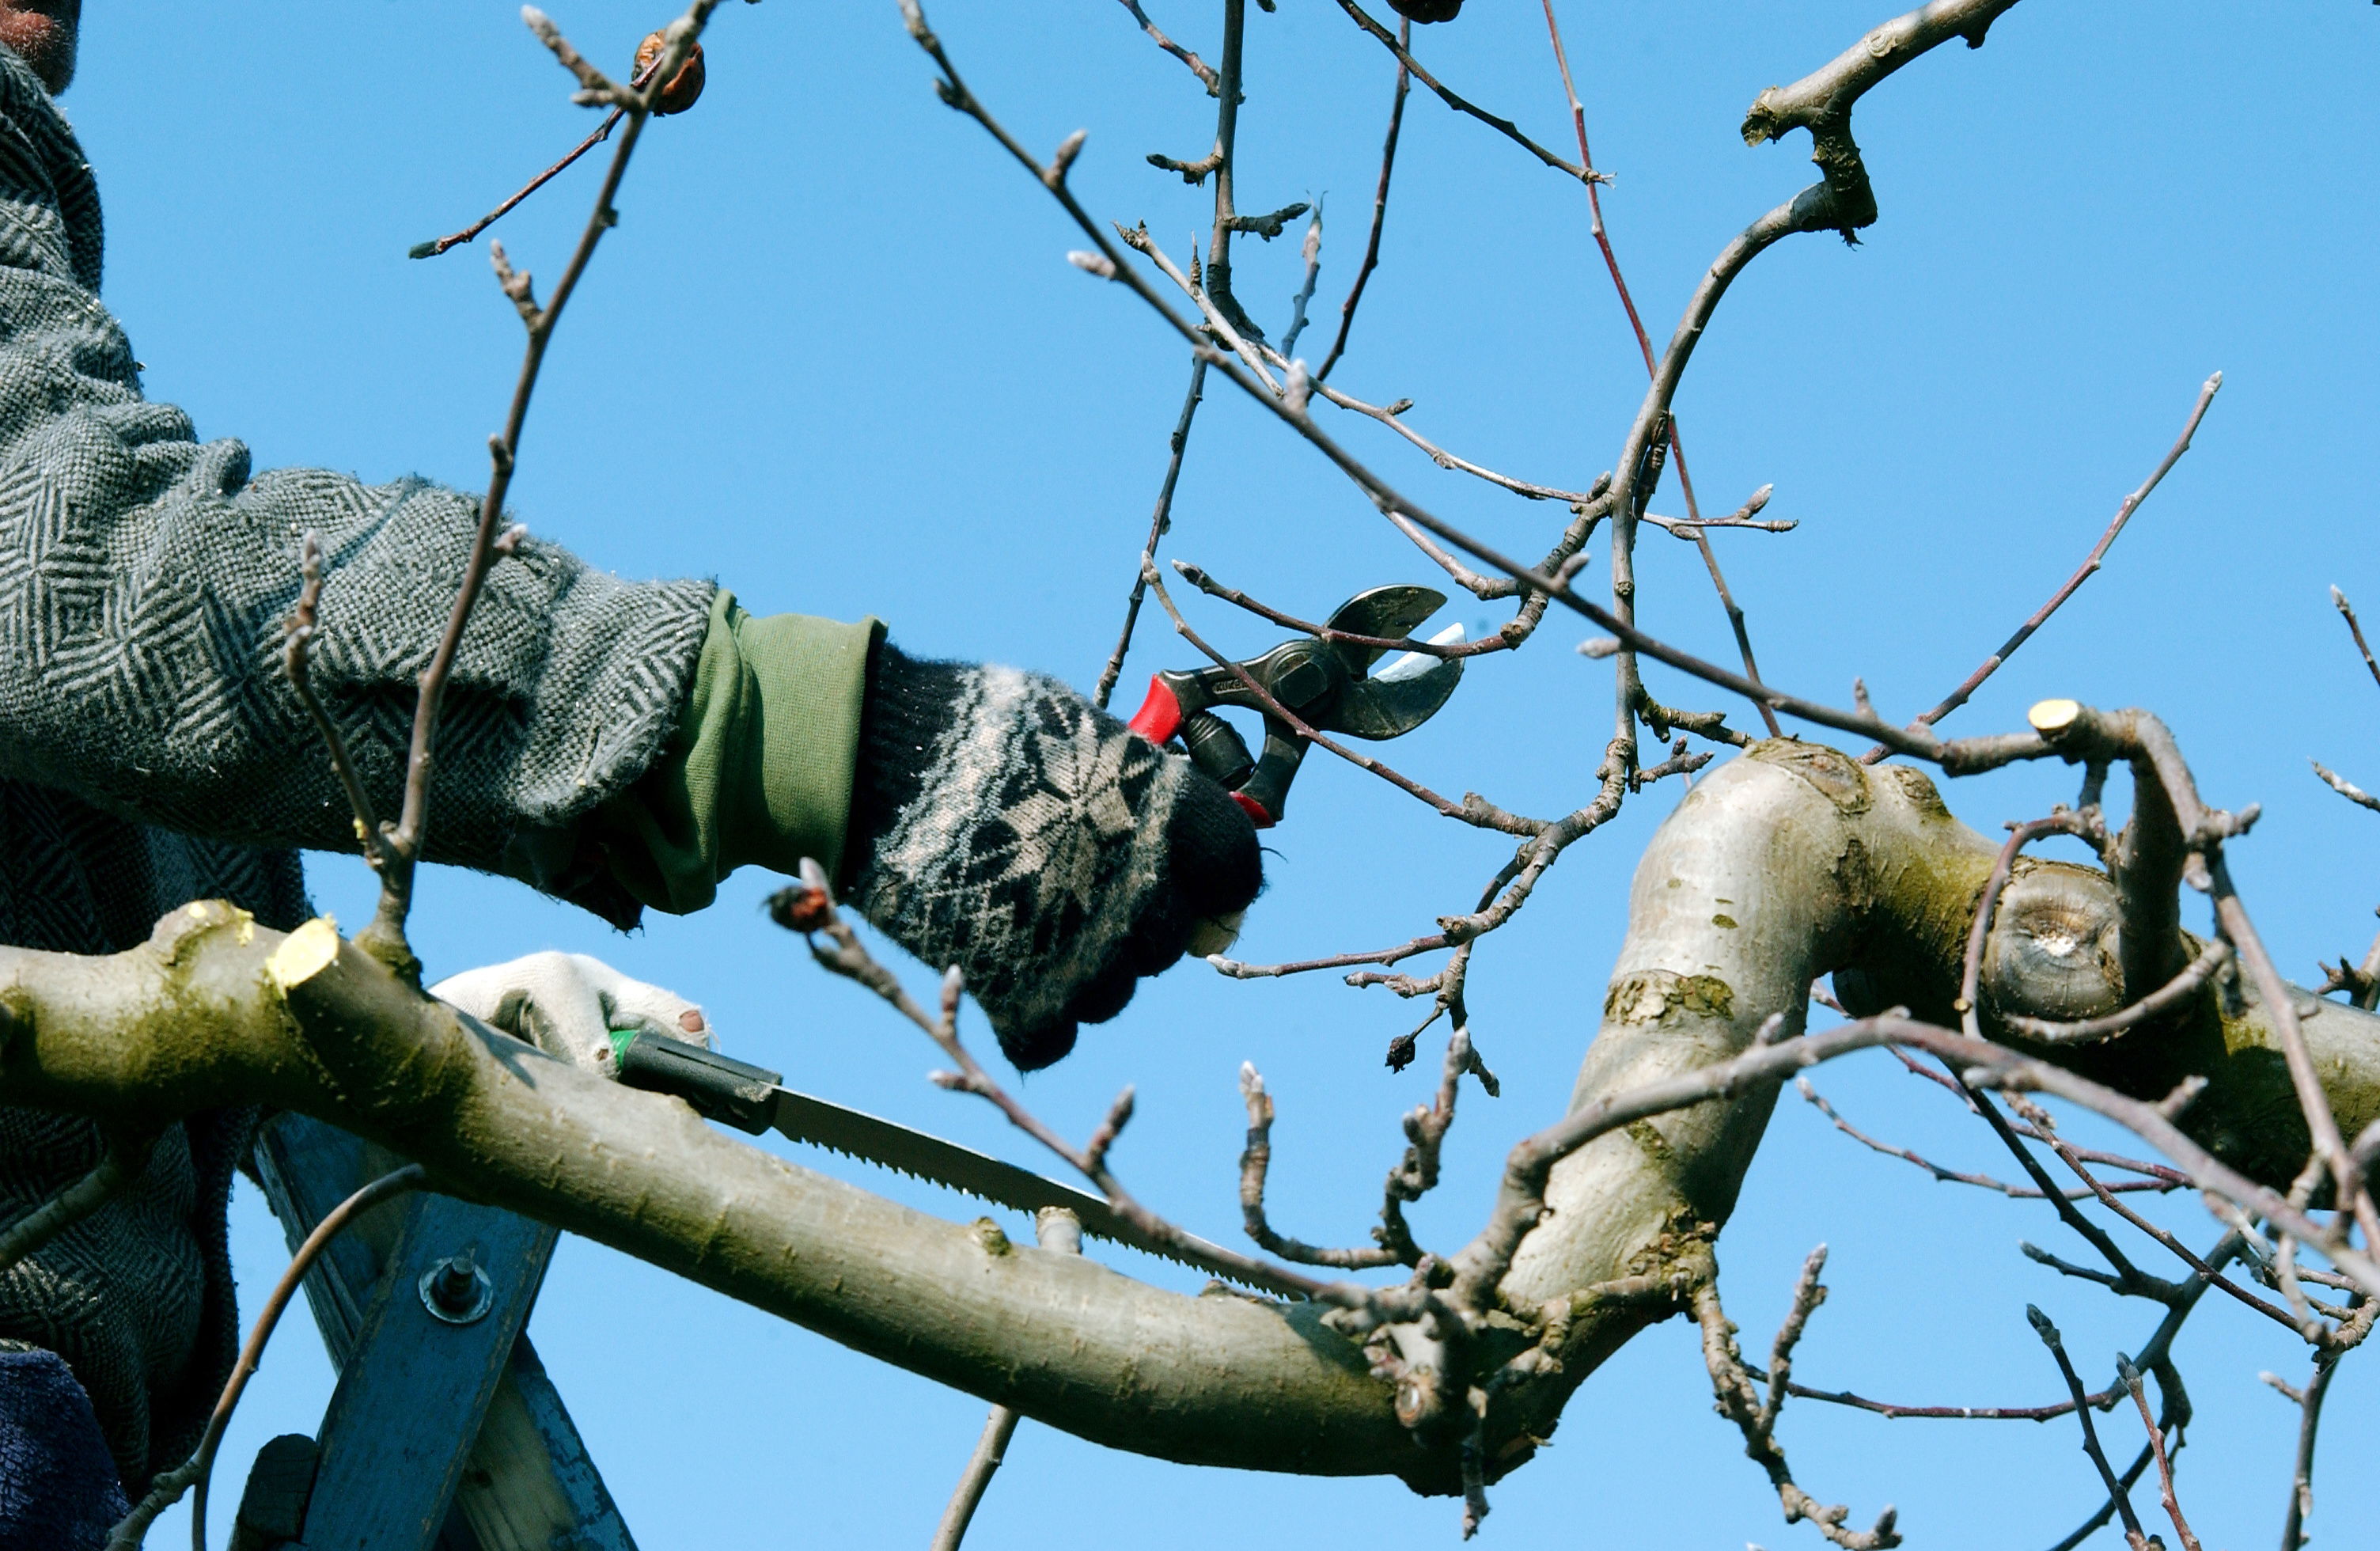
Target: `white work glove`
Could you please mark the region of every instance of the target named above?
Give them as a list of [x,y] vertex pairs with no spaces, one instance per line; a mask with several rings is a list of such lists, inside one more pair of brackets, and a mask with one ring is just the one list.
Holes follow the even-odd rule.
[[431,994],[490,1024],[580,1067],[609,1077],[616,1076],[612,1032],[647,1032],[715,1049],[717,1043],[700,1007],[664,988],[630,978],[591,956],[549,951],[458,974],[431,988]]

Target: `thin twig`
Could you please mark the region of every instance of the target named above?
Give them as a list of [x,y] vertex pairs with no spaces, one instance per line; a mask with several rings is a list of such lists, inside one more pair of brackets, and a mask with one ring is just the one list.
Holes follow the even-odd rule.
[[0,1233],[0,1274],[4,1274],[59,1234],[97,1212],[142,1176],[159,1133],[146,1130],[116,1133],[109,1136],[98,1164]]
[[2294,1393],[2269,1374],[2265,1378],[2300,1404],[2301,1417],[2289,1496],[2281,1543],[2283,1551],[2296,1551],[2309,1541],[2302,1528],[2313,1508],[2313,1466],[2321,1412],[2338,1360],[2335,1354],[2317,1352],[2313,1375],[2302,1391]]
[[[1921,715],[1912,725],[1932,726],[1960,707],[2099,568],[2106,555],[2135,512],[2191,446],[2193,436],[2223,381],[2219,370],[2206,380],[2178,439],[2144,482],[2122,501],[2112,521],[2076,572],[1958,687],[1935,707]],[[1883,757],[1883,750],[1872,749],[1862,757],[1871,763]]]
[[[625,112],[616,108],[609,112],[599,127],[568,153],[536,176],[508,199],[466,228],[433,240],[418,244],[408,251],[407,258],[416,260],[438,257],[455,247],[468,243],[586,154],[593,147],[607,140]],[[639,89],[650,84],[661,62],[658,58],[631,82]]]
[[[800,899],[789,902],[781,917],[804,935],[819,965],[871,989],[923,1031],[959,1069],[930,1073],[938,1086],[983,1097],[1016,1127],[1077,1170],[1102,1192],[1117,1213],[1154,1239],[1179,1245],[1203,1261],[1224,1260],[1254,1285],[1293,1290],[1311,1298],[1342,1294],[1339,1289],[1282,1266],[1198,1242],[1136,1202],[1106,1164],[1106,1151],[1130,1113],[1132,1090],[1126,1088],[1099,1134],[1084,1148],[1076,1149],[999,1084],[974,1057],[958,1036],[956,1021],[965,982],[955,965],[946,972],[941,987],[939,1015],[930,1015],[914,1000],[899,979],[871,956],[837,909],[823,868],[811,858],[800,862]],[[832,947],[820,947],[816,939],[822,932]]]
[[113,1530],[105,1551],[137,1551],[150,1525],[195,1484],[197,1488],[192,1508],[194,1549],[203,1551],[209,1475],[225,1431],[278,1322],[305,1276],[333,1239],[358,1217],[383,1201],[425,1186],[427,1170],[415,1163],[370,1181],[326,1214],[304,1241],[264,1303],[212,1412],[197,1450],[180,1466],[155,1478],[150,1492]]
[[420,676],[400,811],[395,824],[381,827],[381,893],[373,920],[357,939],[358,944],[416,982],[420,969],[405,938],[415,872],[424,849],[434,746],[445,694],[466,630],[493,563],[500,557],[499,532],[529,405],[552,333],[604,233],[618,222],[613,200],[664,83],[674,79],[720,0],[694,0],[684,17],[665,30],[666,44],[648,67],[646,89],[616,87],[577,52],[540,10],[525,6],[523,18],[582,84],[574,100],[611,104],[627,113],[628,121],[572,256],[546,305],[536,307],[526,274],[513,275],[498,244],[491,249],[504,291],[523,314],[527,336],[523,359],[504,430],[490,441],[492,472],[464,574],[443,634]]
[[[1537,883],[1568,847],[1609,820],[1620,810],[1627,790],[1626,773],[1615,749],[1607,745],[1605,760],[1597,772],[1601,784],[1596,796],[1581,808],[1555,822],[1521,847],[1483,892],[1477,908],[1469,915],[1440,918],[1440,931],[1390,949],[1276,965],[1251,965],[1213,954],[1208,962],[1220,972],[1234,978],[1269,978],[1325,969],[1392,964],[1407,957],[1451,947],[1458,948],[1500,927],[1524,905]],[[1351,986],[1367,983],[1363,975],[1349,975]]]
[[1319,274],[1324,199],[1318,194],[1302,248],[1305,268],[1302,285],[1293,297],[1292,321],[1283,334],[1279,353],[1293,359],[1297,341],[1308,325],[1307,309],[1313,298]]
[[1219,76],[1216,138],[1211,157],[1215,180],[1214,213],[1200,297],[1210,299],[1233,333],[1260,340],[1262,333],[1237,301],[1232,287],[1232,240],[1239,227],[1235,200],[1235,151],[1237,115],[1243,97],[1245,0],[1223,0],[1223,32]]
[[1170,39],[1150,21],[1136,0],[1120,0],[1143,30],[1159,47],[1189,68],[1211,96],[1220,96],[1221,85],[1214,70],[1204,63],[1196,53],[1185,49]]
[[[1331,346],[1314,376],[1318,384],[1326,380],[1346,347],[1357,308],[1378,261],[1390,188],[1401,131],[1402,119],[1412,77],[1404,56],[1400,56],[1390,113],[1385,135],[1371,222],[1364,255],[1347,296],[1342,305],[1340,323]],[[1401,18],[1398,40],[1401,52],[1409,48],[1411,21]]]
[[[957,1551],[994,1473],[999,1470],[1020,1419],[1020,1413],[1003,1405],[991,1406],[978,1442],[953,1491],[931,1545],[931,1551]],[[1044,1207],[1036,1217],[1037,1241],[1041,1248],[1062,1254],[1081,1254],[1081,1224],[1065,1207]]]
[[[1338,407],[1355,413],[1385,425],[1426,454],[1441,468],[1469,474],[1531,501],[1553,501],[1575,506],[1593,501],[1598,492],[1566,490],[1504,475],[1452,454],[1413,429],[1403,418],[1411,406],[1410,400],[1377,406],[1318,382],[1313,384],[1315,394]],[[1269,359],[1281,360],[1277,352],[1266,351]]]
[[2148,1551],[2148,1542],[2128,1496],[2125,1483],[2119,1479],[2101,1448],[2082,1382],[2068,1356],[2056,1326],[2035,1306],[2027,1304],[2026,1313],[2037,1334],[2051,1352],[2075,1402],[2075,1413],[2082,1431],[2084,1451],[2099,1472],[2123,1522],[2128,1545],[2135,1551]]
[[1787,1521],[1810,1521],[1829,1542],[1849,1551],[1879,1551],[1900,1545],[1894,1508],[1887,1506],[1870,1531],[1857,1532],[1842,1528],[1849,1515],[1847,1507],[1821,1505],[1794,1481],[1774,1430],[1787,1386],[1791,1352],[1812,1311],[1825,1299],[1826,1290],[1817,1280],[1827,1252],[1822,1243],[1806,1259],[1791,1304],[1771,1352],[1767,1402],[1753,1384],[1735,1340],[1736,1327],[1726,1318],[1715,1279],[1706,1279],[1694,1290],[1693,1306],[1701,1332],[1703,1351],[1719,1412],[1736,1424],[1745,1441],[1745,1453],[1762,1467],[1779,1496]]
[[1202,396],[1208,364],[1203,357],[1194,357],[1184,404],[1169,441],[1169,461],[1152,513],[1149,530],[1135,572],[1117,644],[1099,679],[1092,703],[1103,710],[1108,705],[1134,638],[1137,618],[1146,597],[1147,576],[1160,541],[1172,526],[1172,507],[1190,430]]
[[2375,797],[2342,777],[2317,760],[2310,760],[2312,766],[2318,778],[2337,793],[2361,806],[2375,811],[2380,811],[2380,797]]
[[[1803,1097],[1824,1114],[1840,1131],[1874,1151],[1904,1160],[1926,1171],[1939,1181],[1961,1183],[1988,1190],[2013,1199],[2043,1199],[2046,1193],[2036,1187],[2011,1184],[1987,1175],[1953,1170],[1937,1164],[1914,1152],[1875,1138],[1848,1123],[1804,1077],[1796,1081],[1796,1087]],[[2168,1193],[2187,1186],[2187,1180],[2177,1175],[2116,1182],[2106,1187],[2112,1191]],[[2060,1193],[2069,1200],[2090,1199],[2095,1193],[2084,1186]]]
[[1411,637],[1374,636],[1335,629],[1277,610],[1238,589],[1218,582],[1200,566],[1178,559],[1171,563],[1184,578],[1208,595],[1228,602],[1269,622],[1326,641],[1339,642],[1377,650],[1409,652],[1439,659],[1463,659],[1512,648],[1514,644],[1500,634],[1444,644]]
[[[1901,1404],[1876,1400],[1847,1391],[1826,1391],[1790,1382],[1785,1390],[1794,1397],[1860,1410],[1892,1420],[1982,1420],[2042,1422],[2068,1415],[2075,1410],[2073,1399],[2036,1407],[1969,1407]],[[2204,1283],[2192,1283],[2180,1302],[2167,1310],[2141,1351],[2138,1364],[2154,1373],[2168,1367],[2170,1348],[2203,1296]],[[2119,1384],[2084,1396],[2082,1403],[2101,1412],[2112,1408],[2122,1392]],[[2228,1263],[2240,1240],[2236,1232],[2228,1234],[2204,1257],[2214,1265]],[[1767,1377],[1746,1364],[1748,1373],[1765,1381]],[[2178,1383],[2168,1390],[2168,1399],[2180,1393]],[[2137,1471],[2127,1473],[2127,1483],[2138,1474]]]
[[2119,1354],[2119,1372],[2142,1418],[2160,1479],[2161,1500],[2186,1551],[2202,1551],[2201,1543],[2190,1529],[2182,1514],[2173,1483],[2172,1470],[2164,1434],[2150,1410],[2141,1375],[2130,1360]]
[[1453,1121],[1461,1076],[1480,1070],[1467,1030],[1459,1021],[1447,1047],[1439,1087],[1431,1105],[1414,1109],[1402,1120],[1409,1145],[1400,1161],[1389,1173],[1384,1190],[1380,1226],[1373,1230],[1374,1248],[1323,1249],[1276,1233],[1269,1224],[1264,1199],[1271,1152],[1270,1131],[1275,1113],[1272,1100],[1253,1063],[1243,1062],[1239,1084],[1249,1121],[1242,1159],[1240,1194],[1246,1233],[1268,1252],[1294,1262],[1349,1269],[1372,1268],[1393,1265],[1418,1266],[1425,1254],[1414,1240],[1402,1209],[1437,1186],[1444,1136]]
[[2191,1000],[2210,978],[2235,956],[2228,943],[2219,938],[2210,939],[2197,955],[2166,985],[2119,1012],[2099,1018],[2070,1023],[2038,1019],[2013,1013],[2001,1014],[2001,1023],[2012,1032],[2027,1038],[2050,1045],[2074,1045],[2097,1041],[2133,1027]]
[[377,872],[383,865],[381,822],[342,733],[317,696],[310,678],[310,647],[319,630],[318,612],[323,580],[321,548],[317,535],[310,530],[300,544],[300,566],[303,582],[299,598],[285,631],[285,673],[330,756],[334,769],[350,804],[361,855]]
[[2289,1312],[2259,1297],[2222,1273],[2211,1260],[2197,1254],[2173,1234],[2144,1218],[2114,1197],[2113,1188],[2098,1179],[2062,1137],[2045,1131],[2043,1139],[2104,1206],[2186,1264],[2201,1283],[2216,1288],[2248,1307],[2302,1336],[2306,1333],[2302,1323],[2291,1317]]
[[1488,112],[1451,91],[1416,62],[1403,43],[1352,0],[1338,0],[1342,7],[1358,26],[1390,50],[1402,68],[1420,80],[1451,108],[1491,127],[1530,152],[1547,166],[1590,183],[1602,176],[1566,161],[1529,138],[1511,121]]
[[2329,589],[2332,600],[2347,624],[2359,652],[2376,684],[2380,684],[2380,660],[2375,660],[2374,654],[2364,636],[2353,607],[2341,589],[2335,585]]
[[[1688,506],[1690,525],[1685,534],[1696,546],[1728,616],[1748,679],[1761,680],[1744,613],[1732,596],[1702,525],[1674,415],[1668,424],[1670,449],[1677,466],[1682,491]],[[1641,351],[1649,377],[1658,372],[1651,343],[1609,241],[1599,198],[1599,176],[1585,179],[1590,204],[1590,229]],[[1549,38],[1573,124],[1583,167],[1593,168],[1583,103],[1577,94],[1551,0],[1542,0]],[[1762,701],[1755,705],[1771,737],[1783,735],[1772,707]],[[1767,500],[1766,486],[1737,517],[1747,518]]]

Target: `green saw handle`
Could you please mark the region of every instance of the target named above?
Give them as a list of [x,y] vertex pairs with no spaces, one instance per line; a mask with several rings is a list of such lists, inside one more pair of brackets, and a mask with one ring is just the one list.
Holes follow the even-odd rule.
[[782,1083],[782,1073],[726,1057],[694,1044],[644,1031],[615,1030],[611,1033],[619,1081],[631,1087],[672,1095],[684,1100],[703,1116],[757,1135],[769,1128],[771,1118],[771,1100]]

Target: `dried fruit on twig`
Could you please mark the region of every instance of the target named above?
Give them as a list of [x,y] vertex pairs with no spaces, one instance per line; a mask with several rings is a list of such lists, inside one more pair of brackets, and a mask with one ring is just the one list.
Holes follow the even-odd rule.
[[790,930],[807,933],[823,929],[832,915],[832,902],[825,889],[797,885],[782,890],[771,895],[766,903],[769,915],[777,925]]
[[1463,0],[1389,0],[1390,6],[1401,15],[1419,23],[1432,23],[1451,20],[1459,15]]
[[[661,91],[655,110],[658,115],[668,115],[684,112],[693,106],[702,93],[706,80],[704,55],[700,42],[697,42],[682,67]],[[635,55],[634,76],[642,77],[661,56],[667,43],[663,32],[656,30],[641,42]],[[1457,9],[1462,0],[1453,0]]]

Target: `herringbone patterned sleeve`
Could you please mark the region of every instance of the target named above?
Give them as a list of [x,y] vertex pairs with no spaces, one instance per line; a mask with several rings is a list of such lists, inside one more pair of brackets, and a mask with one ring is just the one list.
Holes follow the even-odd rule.
[[[279,665],[283,625],[298,593],[299,539],[317,531],[329,563],[315,676],[385,811],[395,811],[418,673],[443,628],[477,513],[473,498],[414,479],[377,486],[316,469],[254,475],[239,442],[198,442],[187,415],[143,400],[128,339],[99,300],[103,222],[93,177],[67,123],[17,55],[0,47],[0,942],[94,954],[137,944],[158,915],[193,898],[230,897],[273,927],[293,927],[307,910],[295,848],[353,848],[349,812]],[[589,568],[560,548],[533,542],[500,569],[468,636],[449,700],[429,839],[432,857],[523,876],[620,919],[634,903],[572,856],[577,819],[645,773],[682,715],[715,589],[707,582],[630,584]],[[70,1364],[132,1493],[190,1452],[232,1362],[237,1335],[225,1206],[254,1111],[220,1111],[169,1128],[135,1187],[0,1276],[0,1352],[55,1351]],[[16,1218],[93,1166],[103,1139],[90,1121],[0,1107],[0,1222]]]
[[[237,441],[197,442],[188,415],[142,397],[128,337],[97,298],[103,244],[94,179],[62,116],[16,58],[0,50],[0,777],[59,789],[137,822],[245,844],[353,849],[349,814],[280,666],[282,630],[298,590],[298,550],[306,532],[319,533],[328,565],[314,676],[385,809],[395,810],[418,674],[443,632],[477,517],[476,498],[415,478],[375,485],[322,469],[254,472]],[[450,692],[429,842],[434,859],[527,874],[522,858],[624,787],[649,766],[682,711],[714,589],[709,582],[625,583],[553,545],[533,540],[497,568],[469,632]]]

